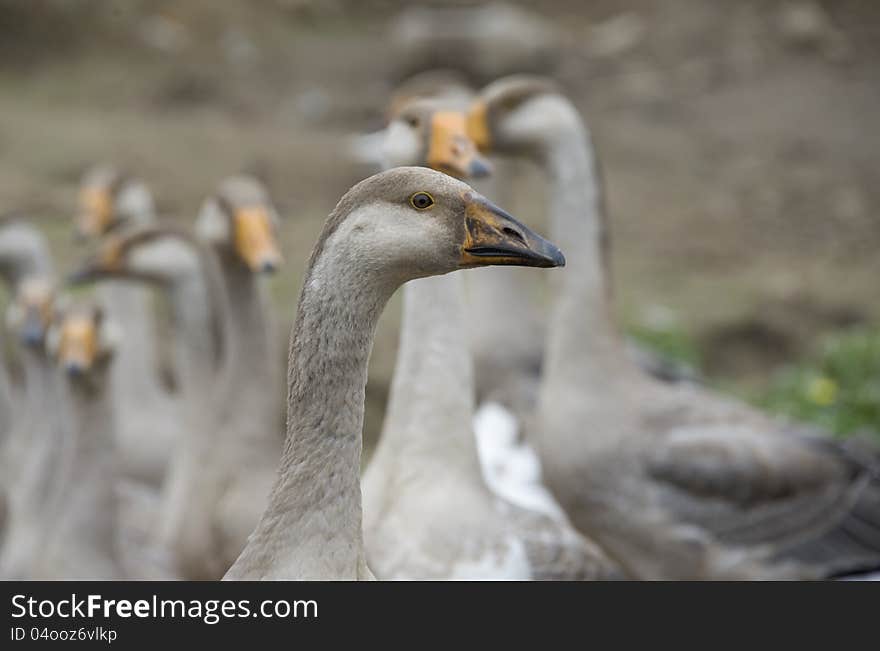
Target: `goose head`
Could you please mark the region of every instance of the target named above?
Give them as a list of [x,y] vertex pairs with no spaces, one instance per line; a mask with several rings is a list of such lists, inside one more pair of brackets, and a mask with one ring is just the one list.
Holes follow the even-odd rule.
[[47,347],[67,376],[73,380],[93,379],[106,370],[114,355],[119,335],[113,323],[108,320],[99,306],[90,302],[81,302],[59,310],[47,336]]
[[524,75],[514,75],[497,80],[483,89],[468,111],[467,124],[468,134],[482,152],[490,152],[505,155],[524,156],[540,159],[548,146],[571,137],[572,131],[581,128],[581,120],[573,106],[561,93],[555,82],[547,78]]
[[17,290],[7,312],[7,324],[10,331],[16,333],[22,345],[31,349],[41,349],[45,343],[46,335],[55,315],[56,303],[56,293],[54,284],[48,278],[40,276],[32,276],[24,279],[19,283]]
[[234,176],[223,181],[214,195],[204,201],[196,223],[196,231],[200,238],[214,246],[223,257],[244,266],[253,273],[271,273],[276,271],[283,261],[278,241],[278,214],[263,184],[250,176]]
[[316,250],[314,261],[328,254],[336,258],[337,266],[352,268],[356,265],[359,272],[379,271],[401,283],[420,277],[447,273],[457,269],[493,265],[512,265],[542,267],[564,266],[564,258],[559,249],[480,195],[463,182],[431,169],[419,167],[400,167],[372,176],[353,187],[340,201],[327,223]]
[[14,288],[21,280],[30,276],[50,274],[52,265],[50,252],[45,238],[39,230],[21,218],[13,215],[4,218],[0,224],[0,277],[10,288]]
[[389,101],[387,117],[389,122],[410,102],[421,99],[443,100],[460,108],[466,107],[473,98],[474,91],[463,73],[453,69],[439,68],[424,71],[411,76],[400,83],[394,90]]
[[95,252],[68,277],[68,282],[74,285],[95,281],[115,279],[128,279],[163,286],[169,286],[193,277],[200,273],[201,256],[202,250],[200,243],[189,233],[166,226],[155,226],[122,234],[112,233],[104,237],[99,243]]
[[405,103],[396,113],[387,127],[383,144],[383,157],[387,167],[423,165],[459,178],[484,177],[491,173],[491,164],[479,152],[473,141],[468,137],[466,115],[463,111],[447,108],[451,103],[443,100],[417,99]]
[[88,170],[82,179],[79,196],[79,212],[75,219],[76,235],[82,238],[96,238],[121,227],[141,227],[153,222],[155,211],[152,196],[145,184],[116,167],[109,165],[99,165]]

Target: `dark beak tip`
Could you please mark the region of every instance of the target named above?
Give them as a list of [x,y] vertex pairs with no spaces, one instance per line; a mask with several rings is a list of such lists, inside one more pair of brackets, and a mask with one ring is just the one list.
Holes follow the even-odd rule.
[[475,159],[470,162],[468,173],[472,178],[485,178],[490,176],[493,172],[492,166],[487,162],[479,159]]
[[566,267],[566,260],[564,255],[561,250],[557,248],[554,253],[552,260],[553,260],[553,267]]

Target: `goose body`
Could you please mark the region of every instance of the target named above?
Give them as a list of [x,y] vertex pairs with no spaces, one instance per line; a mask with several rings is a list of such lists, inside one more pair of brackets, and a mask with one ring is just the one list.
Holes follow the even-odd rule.
[[[225,579],[371,579],[362,539],[360,463],[365,388],[368,360],[376,323],[385,303],[400,285],[410,280],[485,264],[560,265],[561,253],[474,193],[467,185],[426,168],[398,168],[373,176],[350,189],[330,215],[309,262],[292,333],[289,362],[287,439],[279,473],[265,512],[241,555],[226,575]],[[503,231],[504,227],[517,233],[517,240]]]
[[404,286],[404,309],[401,342],[385,424],[379,445],[364,477],[364,528],[368,562],[380,579],[484,579],[505,580],[606,578],[614,572],[611,563],[567,524],[535,510],[525,509],[492,494],[483,479],[471,425],[473,414],[473,377],[466,335],[461,279],[454,275],[416,280]]
[[839,443],[805,433],[736,402],[694,386],[662,384],[648,377],[632,364],[611,319],[603,262],[602,206],[588,134],[576,110],[559,92],[542,80],[512,77],[489,86],[472,112],[473,131],[484,146],[534,157],[550,178],[554,236],[573,247],[565,273],[559,275],[558,296],[550,324],[537,421],[531,435],[538,450],[547,483],[576,526],[593,538],[634,577],[652,579],[824,577],[875,566],[880,558],[880,488],[874,451],[855,451]]

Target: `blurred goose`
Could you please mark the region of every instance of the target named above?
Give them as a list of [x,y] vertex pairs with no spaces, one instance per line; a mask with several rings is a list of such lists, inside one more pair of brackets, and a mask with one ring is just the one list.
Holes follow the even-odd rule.
[[[247,345],[263,336],[260,332],[246,333],[232,327],[256,318],[250,311],[256,306],[239,306],[249,313],[233,316],[216,252],[189,234],[174,229],[155,227],[104,240],[96,255],[74,275],[77,281],[127,278],[158,285],[168,294],[172,312],[174,348],[186,418],[186,432],[173,459],[163,497],[160,536],[173,555],[179,573],[190,579],[215,579],[221,577],[243,547],[247,535],[258,519],[277,467],[278,436],[250,426],[276,418],[276,414],[255,414],[247,410],[254,405],[250,392],[235,394],[249,378],[235,376],[253,365],[244,358],[255,351]],[[253,233],[246,228],[237,241],[250,247]],[[251,390],[272,393],[276,387],[257,386]],[[273,242],[271,224],[264,233]]]
[[[117,430],[118,446],[124,475],[157,488],[163,480],[175,442],[180,434],[182,418],[178,401],[162,387],[158,372],[157,335],[150,288],[121,280],[103,284],[98,291],[107,315],[127,334],[116,354],[111,373],[120,419]],[[76,218],[76,231],[79,238],[98,239],[110,233],[118,234],[155,224],[155,210],[151,193],[142,181],[111,165],[99,165],[89,170],[83,177],[80,192],[80,211]]]
[[660,384],[639,371],[629,359],[611,318],[604,260],[604,214],[589,135],[575,107],[550,83],[542,79],[515,77],[497,81],[485,89],[470,114],[470,134],[482,148],[528,156],[537,162],[549,177],[554,237],[570,245],[569,266],[559,277],[559,294],[551,321],[538,419],[534,434],[548,484],[577,527],[592,537],[633,576],[650,579],[757,578],[823,577],[875,567],[880,563],[880,475],[875,454],[804,433],[738,403],[693,386]]
[[[535,491],[517,493],[517,506],[491,496],[477,466],[475,475],[471,462],[478,457],[469,420],[473,417],[473,381],[469,347],[460,345],[467,340],[459,277],[417,280],[405,286],[402,336],[409,344],[401,343],[390,405],[383,436],[364,479],[368,552],[381,555],[369,559],[382,578],[452,578],[456,571],[486,572],[482,577],[519,578],[599,578],[607,575],[610,564],[576,533],[550,497],[542,498],[554,509],[548,518],[546,505],[530,499]],[[431,476],[439,458],[418,454],[419,444],[406,445],[406,437],[435,437],[442,428],[445,441],[450,421],[459,425],[458,443],[453,447],[464,452],[439,457],[455,477],[466,479],[460,491],[471,495],[473,521],[484,521],[486,526],[469,530],[472,535],[463,537],[474,547],[495,547],[502,538],[525,552],[524,563],[515,566],[486,564],[482,569],[466,562],[459,553],[468,546],[450,548],[433,560],[439,562],[431,571],[412,556],[418,550],[387,548],[376,540],[402,535],[410,541],[430,537],[429,528],[454,530],[464,526],[466,519],[458,504],[444,510],[450,504],[425,497],[424,492],[438,494],[427,480],[402,496],[384,480],[389,477]],[[465,113],[449,108],[457,102],[444,99],[417,99],[399,107],[386,133],[386,161],[394,166],[425,165],[460,177],[484,177],[491,169],[466,134]],[[417,519],[398,517],[410,505],[422,500],[438,508],[421,508]],[[411,423],[413,411],[426,416],[416,427]],[[428,345],[430,360],[421,360],[423,343]],[[446,420],[431,419],[444,409],[450,414]],[[479,457],[485,472],[492,460]],[[472,274],[477,275],[496,269],[483,268]],[[503,274],[521,270],[498,268]],[[441,549],[429,541],[425,549]],[[435,314],[435,319],[420,318],[422,314]],[[548,556],[556,561],[551,565],[545,564]]]
[[265,511],[241,555],[226,575],[226,579],[371,579],[363,546],[359,473],[367,366],[376,324],[386,302],[398,287],[409,280],[487,264],[512,264],[551,267],[564,263],[559,250],[523,227],[462,183],[433,170],[409,167],[382,172],[354,186],[341,200],[330,216],[310,258],[291,338],[288,377],[287,439],[278,476]]
[[0,558],[0,575],[8,579],[25,579],[33,576],[40,560],[39,551],[52,529],[55,514],[52,510],[61,488],[57,480],[69,441],[69,415],[67,397],[54,364],[46,349],[46,335],[55,311],[55,289],[51,280],[40,275],[21,280],[7,314],[8,329],[19,339],[20,357],[24,379],[23,393],[7,449],[9,467],[8,476],[8,510],[7,532]]
[[[391,96],[385,116],[386,124],[377,131],[352,137],[349,142],[347,153],[350,159],[368,166],[375,170],[394,168],[395,151],[387,151],[391,126],[397,120],[396,132],[401,132],[401,113],[414,102],[422,100],[442,101],[443,108],[464,110],[473,98],[474,92],[462,75],[454,71],[441,69],[428,71],[415,75],[397,86]],[[416,139],[419,139],[419,125],[411,123],[412,118],[408,118]]]
[[[18,215],[12,214],[0,218],[0,277],[9,292],[14,295],[19,284],[24,278],[40,276],[47,277],[53,273],[52,260],[45,237],[35,228]],[[5,438],[12,429],[17,395],[2,356],[6,351],[0,349],[0,442],[5,443]]]
[[518,507],[493,495],[483,480],[471,425],[474,395],[471,362],[464,325],[466,318],[461,277],[456,275],[419,279],[404,286],[404,305],[401,341],[383,433],[374,456],[364,476],[364,535],[369,566],[383,579],[600,579],[614,576],[614,565],[595,547],[586,542],[570,525],[542,514]]
[[116,337],[113,326],[105,320],[99,307],[90,303],[83,302],[62,308],[56,315],[55,322],[47,336],[47,349],[56,358],[66,383],[70,407],[70,428],[65,434],[64,453],[53,480],[59,488],[51,506],[52,526],[40,547],[33,578],[72,580],[102,580],[119,579],[125,576],[118,547],[117,461],[115,451],[116,418],[112,391],[109,386],[108,370],[112,360]]

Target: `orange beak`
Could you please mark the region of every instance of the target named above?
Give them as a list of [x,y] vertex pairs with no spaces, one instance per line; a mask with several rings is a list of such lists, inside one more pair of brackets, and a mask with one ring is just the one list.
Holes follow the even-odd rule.
[[432,115],[427,165],[435,169],[460,178],[488,176],[491,172],[491,164],[479,153],[475,144],[467,135],[466,118],[462,113],[451,111],[438,111]]
[[70,374],[80,374],[91,369],[97,356],[98,346],[98,337],[95,325],[90,319],[79,317],[72,317],[64,320],[61,327],[58,356],[60,365]]
[[491,146],[491,138],[488,120],[488,111],[487,104],[481,100],[473,102],[466,119],[466,133],[476,146],[480,152],[488,152]]
[[81,191],[79,199],[80,207],[80,212],[76,220],[77,232],[84,237],[96,237],[102,235],[109,227],[112,221],[113,213],[113,200],[109,192],[102,188],[86,187]]
[[240,208],[234,215],[234,246],[237,253],[252,272],[273,272],[277,270],[283,261],[278,245],[270,217],[266,209],[262,207]]

